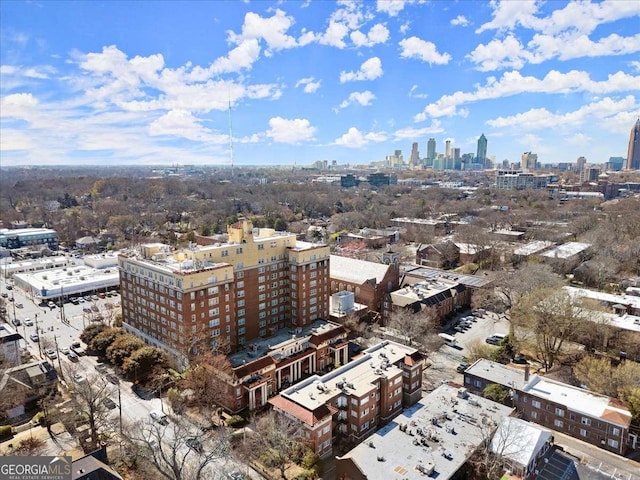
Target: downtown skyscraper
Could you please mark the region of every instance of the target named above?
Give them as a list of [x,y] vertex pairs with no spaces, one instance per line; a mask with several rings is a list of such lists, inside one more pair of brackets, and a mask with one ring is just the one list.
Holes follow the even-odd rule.
[[639,117],[632,129],[631,129],[629,141],[627,159],[626,166],[626,170],[640,170],[640,119]]
[[487,153],[487,138],[482,133],[477,142],[477,147],[476,162],[484,164],[486,163]]

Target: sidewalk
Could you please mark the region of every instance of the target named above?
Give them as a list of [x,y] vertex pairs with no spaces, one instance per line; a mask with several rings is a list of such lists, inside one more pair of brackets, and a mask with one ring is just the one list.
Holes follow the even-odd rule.
[[581,464],[594,471],[604,474],[613,479],[636,480],[640,480],[640,463],[618,455],[609,452],[570,436],[554,431],[555,444],[563,447],[565,452],[577,458]]

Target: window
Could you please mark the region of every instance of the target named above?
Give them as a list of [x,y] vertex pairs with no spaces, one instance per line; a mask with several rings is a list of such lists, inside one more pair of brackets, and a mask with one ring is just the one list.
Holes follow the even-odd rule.
[[535,420],[536,419],[538,418],[538,412],[532,411],[531,414],[531,418]]
[[556,416],[564,417],[564,409],[558,408],[556,406],[555,411]]
[[243,248],[241,247],[237,247],[236,250],[236,254],[242,254],[243,252]]
[[583,437],[588,437],[588,431],[585,429],[580,429],[580,435]]
[[610,447],[618,449],[619,443],[618,441],[613,439],[609,439],[607,442],[607,443]]
[[541,408],[541,404],[540,402],[536,400],[532,400],[532,406],[535,408],[539,409]]
[[591,419],[586,417],[582,417],[581,420],[582,425],[590,426],[591,424]]
[[621,430],[619,428],[615,427],[613,427],[611,433],[613,434],[611,435],[619,436],[621,434]]
[[258,250],[264,250],[264,244],[258,244]]
[[561,420],[556,419],[555,421],[554,419],[554,426],[560,428],[564,427],[563,426],[563,421]]

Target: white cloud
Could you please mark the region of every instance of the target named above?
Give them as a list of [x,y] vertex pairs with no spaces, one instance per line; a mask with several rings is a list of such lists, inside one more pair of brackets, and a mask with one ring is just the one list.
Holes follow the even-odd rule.
[[361,92],[352,92],[347,99],[342,102],[338,108],[343,109],[354,103],[358,103],[362,106],[370,106],[372,101],[377,97],[369,90]]
[[495,128],[514,127],[520,128],[524,127],[528,130],[534,130],[547,128],[568,127],[581,125],[587,121],[603,121],[612,116],[624,111],[632,111],[638,108],[633,95],[629,95],[618,101],[616,101],[608,97],[581,107],[577,110],[563,114],[556,114],[549,111],[545,108],[541,108],[531,109],[526,112],[507,117],[501,117],[485,122],[490,126]]
[[502,68],[514,68],[518,69],[523,66],[528,55],[523,46],[513,35],[509,35],[503,39],[493,39],[487,45],[480,44],[467,56],[471,61],[477,65],[476,69],[480,71],[491,71]]
[[409,31],[410,27],[410,26],[409,22],[406,22],[399,27],[399,31],[403,36]]
[[296,144],[314,140],[314,135],[316,128],[311,125],[308,119],[285,119],[281,117],[274,117],[269,120],[270,129],[266,132],[266,136],[279,143]]
[[565,141],[570,144],[576,146],[585,146],[589,145],[592,139],[587,135],[583,133],[576,133],[565,138]]
[[418,87],[419,89],[418,85],[413,84],[411,88],[408,95],[412,98],[417,98],[424,99],[428,98],[428,94],[424,93],[417,93]]
[[465,27],[469,25],[470,25],[470,23],[468,19],[463,15],[458,15],[458,16],[450,21],[450,24],[454,26],[461,26]]
[[239,72],[244,69],[251,69],[253,64],[257,61],[260,55],[261,48],[257,39],[249,39],[242,42],[225,56],[217,58],[208,70],[210,74],[215,74]]
[[204,141],[225,144],[229,141],[228,136],[224,135],[212,135],[211,131],[205,128],[200,124],[198,119],[189,112],[182,110],[171,110],[151,123],[149,126],[149,133],[153,136],[171,136],[180,137],[194,141]]
[[539,151],[544,145],[544,141],[540,136],[533,134],[526,134],[518,138],[518,142],[528,148],[528,151]]
[[532,48],[536,63],[552,58],[557,57],[561,60],[568,60],[574,58],[604,56],[623,55],[633,53],[640,51],[640,34],[630,37],[622,37],[616,34],[612,34],[607,37],[602,38],[595,42],[590,39],[585,35],[561,35],[556,37],[547,35],[535,35],[533,39],[528,45]]
[[444,132],[444,129],[441,125],[441,121],[434,119],[431,126],[418,129],[416,128],[409,127],[397,130],[393,134],[396,139],[410,139],[412,140],[429,135]]
[[522,76],[518,71],[505,72],[499,80],[490,76],[484,86],[477,86],[475,91],[471,92],[458,91],[452,94],[443,96],[435,102],[427,105],[423,111],[414,117],[414,121],[423,121],[428,117],[436,117],[459,115],[466,113],[463,109],[457,108],[461,105],[483,100],[488,100],[525,93],[538,93],[557,94],[579,92],[602,93],[610,93],[624,91],[634,91],[640,89],[640,76],[635,76],[619,71],[614,74],[610,74],[606,80],[600,81],[592,80],[588,72],[574,70],[564,73],[552,70],[542,79],[530,76]]
[[0,99],[0,118],[15,118],[28,120],[35,111],[39,101],[30,93],[19,93],[5,96]]
[[314,77],[310,77],[301,79],[296,83],[295,87],[304,86],[303,92],[307,93],[315,93],[319,88],[321,84],[321,81],[316,81]]
[[605,1],[600,3],[582,2],[573,2],[545,17],[537,17],[538,2],[492,1],[494,17],[492,21],[484,24],[476,31],[479,33],[488,29],[494,29],[511,31],[519,25],[537,32],[525,47],[512,33],[503,39],[493,39],[487,44],[480,44],[467,56],[481,72],[504,68],[520,68],[527,62],[537,64],[553,58],[567,60],[575,58],[631,54],[640,51],[640,35],[625,37],[615,34],[598,39],[591,39],[588,35],[594,31],[597,26],[623,18],[640,14],[640,3],[634,2]]
[[361,148],[372,142],[379,143],[387,140],[387,136],[381,132],[374,132],[364,133],[352,126],[347,132],[337,139],[336,139],[334,144],[350,148]]
[[403,10],[406,2],[405,0],[377,0],[377,6],[376,4],[377,11],[385,12],[391,17],[397,16],[399,12]]
[[369,47],[386,42],[389,37],[389,31],[384,24],[375,24],[366,35],[358,30],[352,32],[350,35],[351,40],[356,47]]
[[638,72],[640,72],[640,61],[631,61],[630,60],[629,65]]
[[556,57],[561,60],[566,60],[583,57],[622,55],[633,53],[640,51],[640,34],[630,37],[623,37],[613,34],[594,42],[584,35],[567,34],[555,36],[536,34],[525,48],[513,35],[509,35],[503,40],[495,39],[484,45],[479,45],[466,57],[476,64],[476,69],[482,71],[490,71],[503,68],[522,68],[526,62],[536,64]]
[[380,77],[383,73],[381,62],[378,57],[372,57],[363,63],[358,71],[352,72],[348,72],[342,71],[340,74],[340,82],[343,83],[353,81],[375,80],[375,79]]
[[414,36],[409,38],[401,40],[399,44],[402,49],[400,55],[403,58],[416,58],[421,60],[430,64],[447,64],[451,59],[451,55],[447,53],[442,54],[438,53],[435,44],[421,39]]
[[492,0],[490,4],[493,10],[493,17],[491,21],[480,26],[475,33],[480,33],[486,30],[494,29],[501,30],[513,30],[518,24],[529,29],[535,22],[535,14],[538,10],[538,2],[530,0],[514,1],[506,1]]
[[274,51],[293,48],[298,46],[294,37],[285,34],[294,23],[293,17],[287,16],[285,12],[277,8],[272,17],[265,18],[253,12],[248,12],[245,17],[241,35],[233,32],[228,32],[229,41],[239,45],[248,40],[264,40],[267,45],[267,51],[264,53],[269,56],[273,50]]

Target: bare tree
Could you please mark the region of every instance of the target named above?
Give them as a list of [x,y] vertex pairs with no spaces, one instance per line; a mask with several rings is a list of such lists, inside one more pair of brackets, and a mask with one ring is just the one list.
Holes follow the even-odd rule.
[[396,311],[391,314],[388,329],[399,337],[403,343],[410,346],[414,346],[418,345],[425,349],[436,350],[442,343],[438,336],[438,315],[435,307],[426,307],[415,313],[409,309],[404,309]]
[[[562,285],[562,279],[551,270],[547,265],[532,263],[528,263],[517,270],[499,272],[487,286],[477,290],[473,293],[472,304],[474,308],[483,308],[503,315],[509,321],[509,312],[522,296],[534,289],[543,287],[556,288]],[[514,337],[513,325],[510,325],[510,336]]]
[[96,448],[100,444],[101,434],[113,431],[113,420],[109,418],[109,409],[104,405],[105,399],[110,397],[114,392],[113,386],[107,382],[103,376],[93,375],[85,377],[78,373],[74,365],[67,367],[65,374],[69,381],[69,387],[76,405],[76,409],[75,413],[84,417],[88,424],[92,447]]
[[272,411],[254,421],[252,428],[253,432],[246,438],[243,447],[245,454],[250,458],[266,464],[266,466],[278,469],[282,479],[286,478],[285,472],[289,466],[302,458],[306,449],[304,431],[301,424]]
[[147,471],[149,478],[164,478],[168,480],[187,480],[222,479],[231,459],[231,451],[228,434],[225,429],[217,429],[208,435],[199,430],[194,432],[194,427],[179,417],[171,417],[170,421],[161,423],[150,420],[138,422],[125,430],[130,434],[125,436],[130,451],[136,458],[139,468]]
[[210,413],[221,407],[228,406],[235,399],[233,388],[230,387],[228,381],[233,374],[233,370],[225,355],[208,352],[195,358],[187,371],[184,379],[181,384],[182,390],[191,390],[190,401],[191,404],[203,408]]
[[538,359],[547,371],[552,368],[566,343],[575,339],[578,334],[587,324],[591,311],[585,308],[580,298],[571,297],[565,290],[558,290],[546,288],[539,288],[521,297],[511,311],[511,319],[512,327],[517,326],[517,333],[525,342],[529,340],[536,352]]

